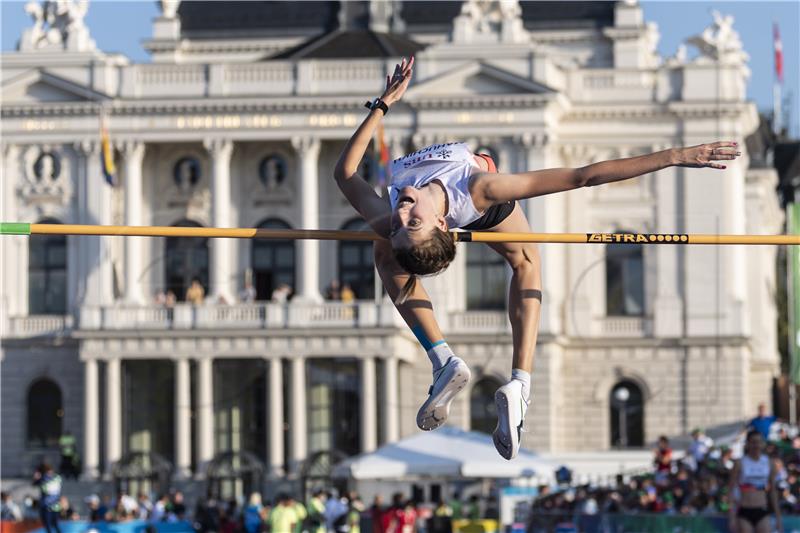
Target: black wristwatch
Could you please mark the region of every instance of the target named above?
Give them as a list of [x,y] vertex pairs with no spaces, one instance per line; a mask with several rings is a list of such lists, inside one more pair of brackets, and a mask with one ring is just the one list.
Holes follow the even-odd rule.
[[388,113],[389,107],[379,98],[375,98],[374,101],[367,101],[364,106],[371,110],[378,108],[382,110],[384,117]]

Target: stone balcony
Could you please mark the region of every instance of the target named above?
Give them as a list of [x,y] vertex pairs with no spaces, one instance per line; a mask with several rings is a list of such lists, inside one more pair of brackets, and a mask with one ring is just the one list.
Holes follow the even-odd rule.
[[[316,328],[351,328],[355,329],[405,327],[402,319],[390,302],[361,301],[353,303],[330,302],[316,303],[293,302],[288,304],[267,302],[250,304],[193,306],[188,304],[179,304],[171,308],[156,305],[144,306],[113,305],[102,307],[83,307],[77,317],[69,315],[39,315],[10,317],[6,322],[2,337],[7,338],[25,338],[61,336],[70,334],[73,329],[87,331],[161,331],[262,330],[284,330]],[[440,327],[449,334],[511,334],[511,328],[505,311],[460,310],[448,313],[440,319]],[[653,336],[653,320],[649,317],[599,317],[590,321],[576,336],[586,338],[647,338]]]

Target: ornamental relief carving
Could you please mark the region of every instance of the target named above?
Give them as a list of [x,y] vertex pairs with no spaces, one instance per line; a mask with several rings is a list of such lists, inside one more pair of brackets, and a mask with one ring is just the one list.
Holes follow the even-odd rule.
[[206,225],[210,217],[211,203],[211,192],[209,187],[208,170],[204,155],[193,149],[169,149],[159,153],[154,165],[154,175],[157,177],[153,185],[154,210],[153,217],[157,223],[169,225],[180,219],[188,219]]
[[28,204],[40,204],[69,205],[72,194],[71,166],[75,160],[58,148],[46,145],[28,147],[21,155],[19,171],[21,175],[18,187],[18,194],[23,201]]
[[243,171],[245,175],[245,183],[247,183],[248,195],[252,200],[254,206],[282,204],[292,201],[295,194],[295,189],[297,168],[294,159],[285,151],[279,148],[272,148],[257,152],[253,158],[249,159]]

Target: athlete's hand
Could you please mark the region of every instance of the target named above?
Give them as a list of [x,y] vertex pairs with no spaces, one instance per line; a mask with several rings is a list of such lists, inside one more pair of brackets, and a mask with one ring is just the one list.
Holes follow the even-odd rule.
[[726,169],[726,165],[719,163],[719,161],[735,160],[741,153],[736,142],[726,141],[721,141],[713,143],[699,145],[692,147],[676,149],[676,160],[675,165],[684,167]]
[[397,64],[392,75],[386,77],[386,88],[381,98],[388,107],[401,99],[409,84],[413,71],[414,57],[412,56],[410,60],[402,59],[401,63]]

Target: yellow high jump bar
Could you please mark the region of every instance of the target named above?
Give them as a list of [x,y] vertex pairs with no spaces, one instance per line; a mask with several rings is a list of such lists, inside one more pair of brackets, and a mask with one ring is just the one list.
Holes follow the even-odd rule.
[[[120,226],[18,223],[14,222],[1,222],[0,235],[77,235],[223,238],[290,240],[300,239],[373,241],[383,239],[374,232],[362,231],[286,229],[192,227],[158,226]],[[558,243],[586,243],[603,244],[616,243],[639,244],[699,244],[722,245],[800,245],[800,235],[725,235],[703,234],[649,234],[627,233],[514,233],[457,231],[452,233],[457,242]]]

